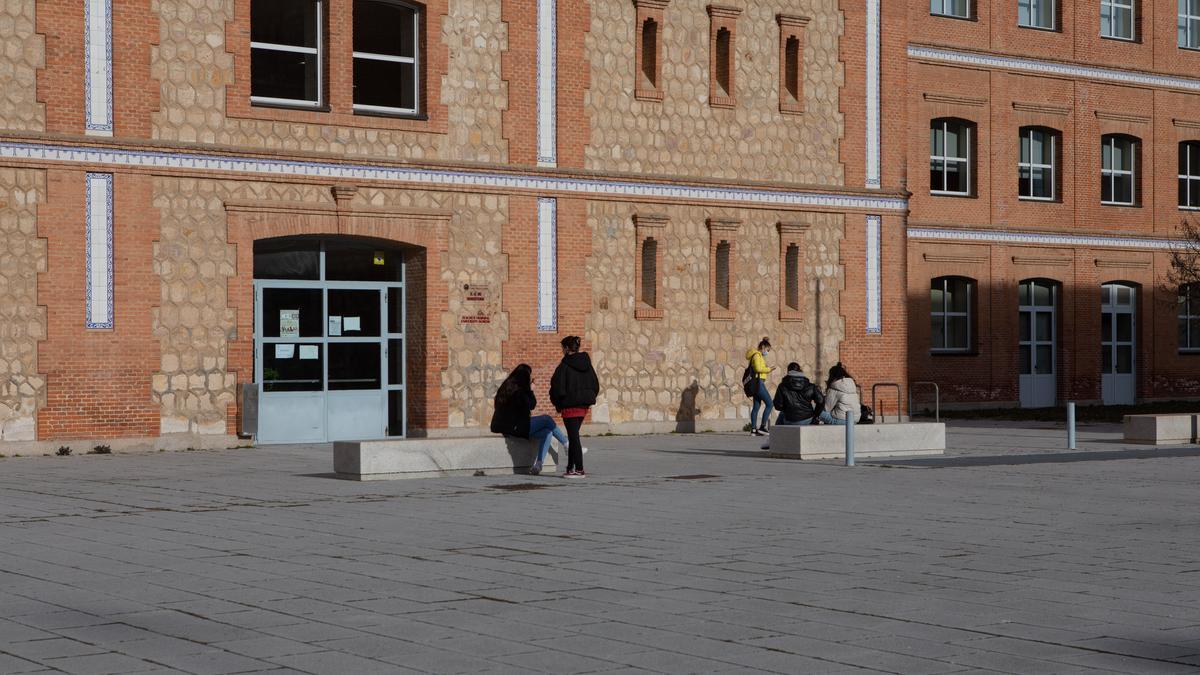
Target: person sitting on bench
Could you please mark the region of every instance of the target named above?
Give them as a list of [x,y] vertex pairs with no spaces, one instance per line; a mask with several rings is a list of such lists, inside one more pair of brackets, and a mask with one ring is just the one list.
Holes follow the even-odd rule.
[[776,421],[777,425],[815,424],[823,410],[825,399],[821,392],[804,374],[799,364],[792,362],[787,365],[787,373],[778,387],[774,399],[774,408],[781,412]]

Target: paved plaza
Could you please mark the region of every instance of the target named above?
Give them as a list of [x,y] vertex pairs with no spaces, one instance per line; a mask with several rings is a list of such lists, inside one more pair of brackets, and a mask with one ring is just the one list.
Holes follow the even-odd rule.
[[332,479],[329,446],[276,447],[131,455],[0,459],[0,672],[137,673],[609,673],[621,672],[1200,673],[1199,448],[1125,448],[1116,427],[1085,427],[1077,453],[1064,451],[1062,428],[955,422],[947,437],[955,451],[942,458],[840,465],[765,458],[749,435],[716,434],[591,438],[586,481],[509,475],[363,483]]

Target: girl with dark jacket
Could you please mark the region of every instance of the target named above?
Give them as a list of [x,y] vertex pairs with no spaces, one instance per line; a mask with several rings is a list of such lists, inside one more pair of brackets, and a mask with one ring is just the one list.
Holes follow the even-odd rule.
[[577,336],[568,336],[562,340],[563,358],[553,375],[549,393],[552,403],[562,416],[569,440],[567,469],[564,476],[570,478],[582,478],[586,476],[582,463],[584,450],[581,444],[579,432],[590,407],[595,404],[599,391],[598,379],[587,352],[580,352],[581,339]]
[[541,471],[544,459],[550,447],[552,437],[565,446],[569,440],[555,423],[553,418],[547,415],[531,416],[531,411],[536,408],[537,402],[532,389],[532,368],[526,364],[520,364],[513,370],[500,387],[494,399],[494,412],[490,427],[492,432],[516,438],[531,439],[539,442],[539,452],[528,472],[537,476]]

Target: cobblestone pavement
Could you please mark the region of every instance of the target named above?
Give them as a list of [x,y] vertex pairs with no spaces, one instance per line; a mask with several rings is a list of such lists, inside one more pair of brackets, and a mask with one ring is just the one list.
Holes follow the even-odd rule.
[[185,673],[630,672],[1171,673],[1200,672],[1200,544],[1196,543],[1200,448],[1126,449],[1112,426],[1083,429],[1079,453],[1062,453],[1062,429],[955,423],[949,440],[959,451],[944,458],[862,464],[856,467],[763,458],[751,436],[718,434],[592,438],[586,481],[549,477],[495,476],[366,483],[333,480],[327,445],[139,455],[0,459],[0,672]]

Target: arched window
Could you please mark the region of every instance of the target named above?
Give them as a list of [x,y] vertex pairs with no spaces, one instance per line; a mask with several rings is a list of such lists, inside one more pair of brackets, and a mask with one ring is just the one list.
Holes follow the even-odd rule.
[[641,301],[644,306],[650,308],[657,308],[657,241],[652,237],[648,237],[643,240],[640,254],[641,258]]
[[1184,284],[1179,288],[1178,305],[1178,347],[1179,351],[1193,351],[1200,352],[1200,283]]
[[930,130],[930,190],[932,194],[942,195],[967,196],[971,195],[971,186],[973,157],[971,152],[973,131],[973,124],[963,120],[948,118],[932,120]]
[[1179,144],[1179,199],[1178,203],[1180,208],[1191,209],[1200,209],[1200,141],[1187,141]]
[[1101,24],[1100,31],[1101,37],[1131,41],[1136,39],[1135,28],[1135,4],[1137,0],[1101,0]]
[[1057,198],[1057,154],[1059,133],[1055,130],[1039,127],[1022,127],[1020,131],[1019,184],[1019,195],[1022,199],[1051,201]]
[[1178,0],[1178,47],[1186,49],[1200,50],[1200,0]]
[[658,23],[653,19],[646,19],[642,25],[641,46],[641,69],[644,80],[644,86],[649,89],[658,89],[658,56],[657,52],[658,38]]
[[958,18],[970,18],[970,5],[969,0],[931,0],[930,5],[930,13],[934,15],[944,16]]
[[1018,0],[1018,25],[1022,27],[1049,30],[1054,30],[1056,26],[1056,13],[1055,0]]
[[1115,205],[1132,205],[1136,203],[1137,193],[1136,187],[1138,166],[1136,157],[1139,141],[1135,137],[1118,134],[1110,134],[1102,137],[1102,148],[1101,197],[1102,204]]
[[948,276],[931,279],[931,337],[930,341],[931,351],[938,352],[965,352],[971,349],[973,336],[972,321],[975,282],[971,278]]
[[356,112],[401,115],[416,115],[420,108],[420,27],[422,23],[422,11],[419,6],[393,0],[353,0],[353,107]]

